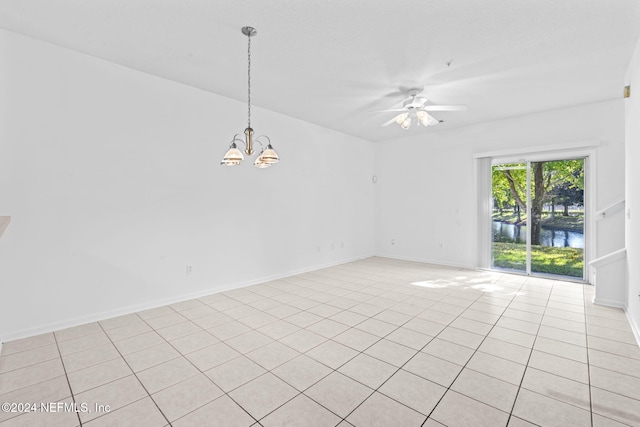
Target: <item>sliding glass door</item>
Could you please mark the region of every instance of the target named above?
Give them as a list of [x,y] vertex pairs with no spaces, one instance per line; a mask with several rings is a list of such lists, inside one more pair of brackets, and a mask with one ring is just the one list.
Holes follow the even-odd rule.
[[497,163],[492,166],[492,239],[491,244],[492,268],[516,271],[528,274],[556,275],[584,279],[584,159],[565,159],[567,160],[527,161],[516,163]]

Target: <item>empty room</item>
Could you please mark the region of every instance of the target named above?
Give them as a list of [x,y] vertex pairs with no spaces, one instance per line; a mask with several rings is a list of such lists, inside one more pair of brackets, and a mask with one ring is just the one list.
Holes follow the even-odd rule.
[[149,426],[439,427],[640,426],[640,227],[635,221],[640,215],[640,111],[640,3],[634,0],[337,1],[247,0],[128,1],[0,0],[0,426]]

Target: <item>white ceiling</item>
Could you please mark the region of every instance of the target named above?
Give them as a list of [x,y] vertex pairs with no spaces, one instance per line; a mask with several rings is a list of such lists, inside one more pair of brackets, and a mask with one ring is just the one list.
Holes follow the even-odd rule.
[[[624,74],[640,32],[640,0],[327,0],[47,0],[0,0],[0,27],[162,77],[246,102],[246,38],[239,29],[247,24],[256,27],[259,33],[252,41],[252,104],[374,141],[437,131],[484,121],[621,97]],[[441,112],[432,114],[445,122],[433,128],[414,127],[406,132],[397,126],[379,127],[394,114],[370,112],[395,106],[403,97],[399,90],[423,85],[425,96],[437,104],[468,104],[468,112]],[[268,126],[254,113],[252,123],[258,133],[269,133]]]

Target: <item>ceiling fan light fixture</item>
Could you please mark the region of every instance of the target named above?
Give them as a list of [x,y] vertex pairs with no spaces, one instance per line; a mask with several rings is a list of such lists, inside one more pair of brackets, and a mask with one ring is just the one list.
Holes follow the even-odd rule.
[[407,130],[410,128],[412,120],[411,121],[411,117],[408,117],[399,125],[403,128],[401,129]]
[[397,124],[402,124],[407,118],[409,114],[407,113],[409,112],[405,112],[403,113],[402,113],[397,116],[396,116],[395,120]]
[[439,121],[425,111],[420,110],[416,114],[420,123],[425,126],[431,126],[435,125],[439,123]]
[[412,88],[407,91],[408,98],[402,100],[402,107],[385,110],[377,111],[382,113],[391,112],[396,112],[396,116],[381,125],[386,126],[396,123],[404,130],[409,130],[414,118],[418,126],[422,125],[426,127],[436,125],[442,122],[429,114],[430,111],[467,111],[467,105],[437,105],[430,103],[428,98],[418,95],[422,92],[422,88]]

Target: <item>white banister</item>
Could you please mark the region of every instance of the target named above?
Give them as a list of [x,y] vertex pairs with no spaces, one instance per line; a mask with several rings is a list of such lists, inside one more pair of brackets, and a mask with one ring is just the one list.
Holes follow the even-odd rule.
[[597,220],[601,220],[606,218],[608,216],[620,210],[624,209],[625,203],[625,199],[618,201],[603,209],[597,212],[596,215]]
[[617,261],[624,259],[626,256],[626,250],[627,249],[623,248],[616,251],[610,253],[606,255],[593,260],[589,262],[589,265],[594,267],[599,268]]

